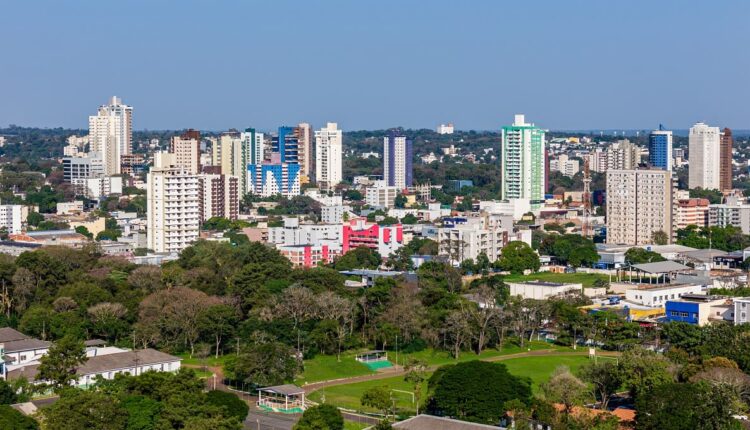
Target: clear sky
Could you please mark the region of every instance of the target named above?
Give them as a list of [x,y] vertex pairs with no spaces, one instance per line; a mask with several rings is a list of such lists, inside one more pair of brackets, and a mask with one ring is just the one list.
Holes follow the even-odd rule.
[[135,129],[198,128],[216,130],[254,126],[264,129],[305,121],[317,126],[333,120],[346,130],[393,127],[432,128],[440,122],[453,121],[458,129],[495,129],[512,121],[513,113],[525,113],[528,120],[548,129],[649,128],[662,124],[680,130],[701,119],[719,127],[750,128],[750,1],[699,0],[515,0],[421,0],[177,1],[141,0],[114,1],[0,0],[0,125],[87,127],[87,116],[114,94],[133,106]]

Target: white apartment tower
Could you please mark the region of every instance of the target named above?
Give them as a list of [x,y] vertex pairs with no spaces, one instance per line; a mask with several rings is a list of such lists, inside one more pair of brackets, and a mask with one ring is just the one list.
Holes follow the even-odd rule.
[[109,105],[101,105],[97,114],[89,117],[89,143],[91,152],[101,152],[105,169],[105,175],[115,175],[121,173],[121,156],[131,154],[132,136],[132,107],[123,104],[119,98],[113,96]]
[[155,252],[178,253],[197,240],[199,235],[201,209],[200,204],[200,190],[199,178],[178,167],[154,168],[147,174],[147,247]]
[[655,232],[664,231],[671,240],[674,230],[673,226],[674,186],[671,171],[656,170],[608,170],[606,180],[607,203],[606,207],[607,235],[607,243],[629,245],[644,245],[653,243],[653,236]]
[[513,125],[502,127],[501,133],[500,156],[501,180],[501,196],[502,200],[515,199],[531,200],[532,209],[538,209],[543,202],[545,197],[545,131],[525,121],[525,116],[521,114],[516,114]]
[[689,137],[689,171],[688,184],[689,188],[715,189],[720,190],[720,143],[721,133],[719,127],[711,127],[704,123],[699,122],[690,128]]
[[316,163],[315,171],[316,177],[316,181],[321,188],[328,189],[332,189],[342,181],[342,131],[338,129],[337,123],[329,123],[325,127],[315,131]]

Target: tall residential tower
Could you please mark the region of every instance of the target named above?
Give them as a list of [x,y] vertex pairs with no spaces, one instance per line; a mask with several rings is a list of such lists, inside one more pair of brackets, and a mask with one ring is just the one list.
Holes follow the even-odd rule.
[[500,155],[501,181],[501,196],[502,200],[511,199],[521,199],[530,200],[532,208],[537,208],[543,203],[545,194],[545,130],[525,122],[525,115],[516,115],[512,126],[504,126],[502,129]]
[[733,190],[732,180],[733,178],[732,165],[732,150],[733,142],[732,131],[728,128],[724,128],[720,140],[720,191],[725,192]]
[[672,131],[664,130],[662,126],[660,125],[658,130],[652,131],[649,136],[649,163],[652,167],[672,171],[672,142],[673,140]]
[[121,156],[131,154],[132,138],[132,107],[123,104],[119,98],[113,96],[109,104],[100,106],[97,115],[89,116],[89,136],[90,152],[101,152],[105,171],[104,174],[108,176],[121,173]]
[[391,130],[388,135],[384,139],[384,151],[383,156],[384,168],[383,177],[387,186],[393,186],[402,189],[412,186],[413,180],[413,141],[397,130]]
[[327,123],[326,127],[315,131],[315,146],[316,158],[315,169],[316,181],[319,187],[326,189],[332,189],[342,181],[342,131],[338,129],[336,123]]
[[718,127],[711,127],[704,123],[699,122],[690,128],[689,137],[689,171],[688,184],[689,188],[713,189],[718,190],[721,188],[720,181],[720,131]]

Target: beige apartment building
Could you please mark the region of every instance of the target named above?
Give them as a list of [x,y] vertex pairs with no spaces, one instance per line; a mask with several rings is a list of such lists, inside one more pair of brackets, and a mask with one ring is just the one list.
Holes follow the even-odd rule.
[[674,197],[674,185],[671,172],[662,170],[608,170],[607,175],[607,244],[642,245],[653,243],[653,236],[655,232],[664,231],[671,240],[674,233],[673,217]]

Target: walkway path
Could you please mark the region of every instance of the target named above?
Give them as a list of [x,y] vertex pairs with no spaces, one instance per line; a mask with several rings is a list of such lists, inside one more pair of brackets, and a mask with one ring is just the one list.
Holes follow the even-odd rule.
[[[403,376],[406,372],[400,367],[393,368],[376,374],[372,374],[311,383],[304,386],[306,395],[323,388],[334,386],[351,384],[361,382],[385,379],[398,376]],[[544,356],[557,356],[561,357],[568,356],[588,356],[588,350],[574,351],[560,351],[552,349],[539,350],[503,355],[480,359],[482,361],[495,362],[518,358]],[[597,355],[602,356],[615,357],[620,355],[620,352],[604,351],[597,350]],[[426,369],[431,372],[434,371],[441,365],[432,365]]]

